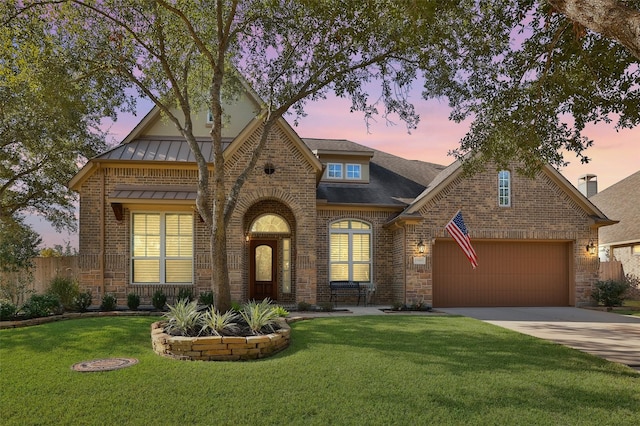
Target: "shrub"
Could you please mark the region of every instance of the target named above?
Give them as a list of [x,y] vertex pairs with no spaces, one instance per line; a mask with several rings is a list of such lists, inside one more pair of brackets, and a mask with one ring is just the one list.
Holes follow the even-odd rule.
[[238,318],[238,314],[232,310],[222,314],[212,309],[207,311],[202,315],[201,322],[201,334],[209,334],[217,336],[226,335],[234,335],[239,329],[237,322]]
[[103,311],[113,311],[116,309],[117,305],[117,299],[114,294],[108,293],[103,296],[101,306],[100,304],[100,309]]
[[277,305],[273,307],[274,313],[279,317],[284,318],[288,316],[289,315],[289,311],[284,308],[284,307]]
[[298,311],[310,311],[311,309],[311,304],[308,303],[304,301],[299,301],[297,307]]
[[273,324],[278,317],[278,316],[273,307],[269,298],[265,298],[262,302],[251,301],[245,304],[240,312],[241,317],[243,318],[252,334],[256,335],[274,331],[273,330]]
[[134,293],[129,293],[127,297],[127,305],[130,310],[137,310],[140,304],[140,296]]
[[167,324],[164,328],[165,332],[172,335],[187,336],[194,336],[198,334],[200,323],[201,323],[202,313],[198,310],[196,301],[190,302],[186,299],[180,299],[174,306],[168,305],[169,311],[164,315],[167,319]]
[[239,313],[243,308],[243,306],[238,302],[232,302],[231,306],[231,310],[232,310]]
[[200,294],[198,298],[198,303],[201,305],[209,306],[213,306],[214,304],[214,299],[213,292],[209,291]]
[[193,299],[192,293],[191,289],[183,287],[181,287],[178,292],[177,299],[178,300],[186,300],[190,303]]
[[79,312],[86,312],[91,305],[92,301],[92,296],[91,291],[87,291],[78,294],[73,301],[73,309]]
[[333,303],[329,302],[321,302],[319,305],[321,311],[326,312],[332,312],[333,310]]
[[5,321],[13,319],[17,311],[17,307],[14,304],[7,300],[2,300],[0,303],[0,321]]
[[54,314],[58,314],[62,312],[62,306],[57,296],[50,294],[33,294],[22,307],[20,311],[28,318],[35,318],[48,316]]
[[630,287],[630,283],[627,281],[620,281],[609,280],[605,281],[597,281],[592,293],[592,298],[598,303],[608,307],[621,306],[624,299],[624,295]]
[[48,294],[52,294],[57,296],[65,310],[72,310],[73,306],[74,298],[78,296],[80,292],[78,282],[72,278],[56,276],[51,282],[47,292]]
[[158,310],[163,310],[166,303],[167,299],[166,295],[161,291],[163,290],[158,290],[153,294],[152,299],[152,305]]

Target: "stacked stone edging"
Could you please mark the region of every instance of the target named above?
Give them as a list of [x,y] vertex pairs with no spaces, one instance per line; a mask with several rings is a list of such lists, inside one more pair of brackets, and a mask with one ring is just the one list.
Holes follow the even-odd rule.
[[195,337],[171,336],[163,331],[164,321],[159,321],[151,324],[151,336],[153,349],[158,355],[181,360],[228,361],[250,360],[268,357],[288,347],[290,342],[290,328],[285,321],[278,321],[279,329],[273,333],[262,335],[242,337],[236,336],[209,336]]

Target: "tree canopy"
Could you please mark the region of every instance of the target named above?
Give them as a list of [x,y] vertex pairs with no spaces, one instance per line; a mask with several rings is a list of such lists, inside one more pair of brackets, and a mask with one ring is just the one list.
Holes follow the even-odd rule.
[[[640,1],[597,0],[598,9],[589,11],[580,1],[497,0],[492,2],[419,0],[317,1],[273,0],[200,0],[158,0],[142,2],[131,0],[90,0],[24,1],[22,13],[48,25],[48,32],[60,38],[63,51],[71,50],[73,62],[119,84],[135,86],[141,95],[148,97],[179,130],[195,155],[199,170],[197,208],[210,231],[216,298],[220,310],[230,306],[226,251],[226,226],[246,178],[257,162],[273,124],[288,111],[303,116],[305,103],[325,96],[329,92],[351,99],[353,111],[361,111],[367,116],[397,114],[411,130],[420,119],[405,95],[419,77],[424,80],[424,98],[446,98],[452,108],[452,120],[472,119],[471,127],[455,154],[465,159],[470,170],[490,160],[501,166],[518,159],[524,172],[532,173],[545,163],[560,167],[568,150],[587,161],[585,150],[592,143],[581,134],[586,123],[615,120],[620,128],[638,125],[639,69],[632,36],[609,30],[613,26],[635,28]],[[263,120],[262,136],[246,167],[233,182],[226,182],[222,151],[223,99],[245,89],[244,81],[264,101],[257,116]],[[214,118],[211,133],[214,156],[212,177],[193,133],[193,114],[209,107]],[[611,13],[588,20],[604,9]],[[618,17],[616,21],[606,22],[609,15]]]
[[67,189],[67,182],[77,173],[80,163],[105,149],[104,136],[99,124],[104,116],[115,117],[116,107],[127,106],[121,86],[103,70],[91,68],[83,60],[81,44],[57,31],[54,21],[46,19],[46,15],[16,14],[15,6],[8,3],[0,6],[3,25],[0,30],[0,216],[6,220],[19,214],[40,214],[57,228],[75,229],[75,195]]

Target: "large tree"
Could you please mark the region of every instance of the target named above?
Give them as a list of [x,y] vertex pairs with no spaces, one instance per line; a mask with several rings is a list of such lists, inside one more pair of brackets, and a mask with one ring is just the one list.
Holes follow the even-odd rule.
[[[55,29],[85,41],[85,61],[128,80],[150,99],[179,130],[195,155],[199,171],[197,207],[210,232],[214,290],[218,309],[225,310],[230,306],[229,281],[226,260],[226,224],[233,211],[244,182],[258,160],[271,128],[288,110],[303,116],[305,102],[322,98],[330,91],[352,100],[352,110],[364,112],[365,116],[395,114],[412,128],[419,120],[405,94],[417,77],[425,78],[425,97],[447,97],[452,107],[454,121],[472,117],[473,123],[458,152],[461,157],[504,164],[516,158],[524,162],[524,170],[533,171],[546,161],[557,166],[563,164],[562,150],[569,150],[581,155],[590,142],[579,133],[586,123],[617,117],[619,126],[634,126],[638,120],[638,66],[632,52],[614,40],[617,34],[598,34],[570,14],[566,4],[579,2],[548,2],[529,0],[497,0],[493,2],[462,0],[455,2],[404,0],[336,1],[250,0],[222,1],[157,0],[142,2],[122,0],[71,0],[46,2],[52,7],[40,9],[25,1],[28,10],[57,14]],[[241,85],[238,71],[265,101],[259,114],[263,121],[262,137],[246,167],[233,182],[225,181],[221,134],[224,96],[233,96]],[[212,178],[193,134],[193,114],[208,107],[213,114],[212,138],[214,155]],[[617,9],[638,10],[638,2],[612,2]]]
[[[362,110],[369,115],[376,113],[375,103],[384,105],[383,113],[396,113],[412,128],[418,119],[404,95],[416,75],[420,43],[420,23],[425,19],[410,11],[413,6],[393,1],[359,2],[325,1],[173,1],[91,1],[71,0],[66,2],[51,2],[44,8],[27,5],[29,11],[54,16],[57,29],[86,41],[87,60],[129,80],[142,94],[150,99],[175,126],[193,151],[199,170],[196,206],[210,233],[213,282],[217,308],[224,311],[231,307],[226,246],[226,225],[235,207],[244,182],[258,160],[272,127],[290,109],[302,114],[305,101],[321,97],[330,90],[353,99],[353,110]],[[232,183],[226,180],[221,131],[223,124],[223,97],[235,95],[243,86],[242,77],[257,90],[264,102],[258,115],[263,121],[261,138],[246,167]],[[210,179],[209,165],[200,150],[193,132],[193,116],[208,107],[212,113],[213,172]],[[370,103],[365,84],[375,80],[381,83],[381,89]]]
[[502,168],[515,159],[521,162],[520,170],[531,175],[543,164],[548,163],[560,168],[566,164],[566,155],[575,155],[583,162],[589,162],[587,149],[593,142],[582,134],[586,125],[602,122],[615,122],[618,129],[636,127],[640,119],[640,56],[636,47],[640,41],[640,1],[568,1],[501,0],[493,2],[467,2],[471,12],[466,16],[442,16],[444,20],[458,21],[438,42],[442,48],[437,54],[426,57],[421,67],[425,70],[425,97],[446,97],[452,109],[451,118],[456,121],[471,120],[470,130],[453,153],[472,171],[492,159]]
[[8,2],[0,5],[0,16],[3,24],[0,31],[0,217],[5,223],[24,214],[37,214],[43,216],[57,228],[75,229],[75,196],[67,187],[68,182],[78,170],[79,163],[105,149],[104,136],[99,127],[104,116],[115,116],[115,107],[125,104],[121,85],[107,74],[90,67],[81,59],[82,46],[58,31],[53,20],[28,14],[16,15],[15,5]]

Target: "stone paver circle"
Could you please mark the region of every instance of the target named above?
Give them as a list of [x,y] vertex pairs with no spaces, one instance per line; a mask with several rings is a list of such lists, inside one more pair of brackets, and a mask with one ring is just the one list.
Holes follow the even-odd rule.
[[96,360],[85,361],[74,364],[71,368],[76,371],[83,372],[89,372],[110,371],[125,368],[137,364],[138,360],[134,358],[115,357],[115,358],[96,359]]

